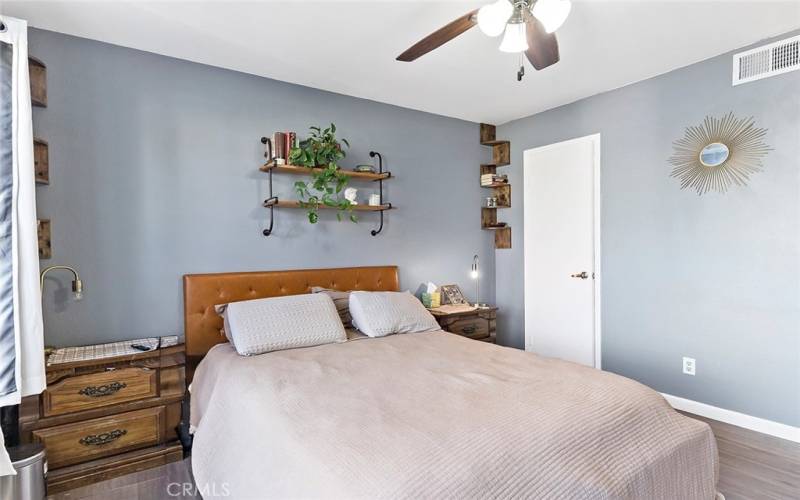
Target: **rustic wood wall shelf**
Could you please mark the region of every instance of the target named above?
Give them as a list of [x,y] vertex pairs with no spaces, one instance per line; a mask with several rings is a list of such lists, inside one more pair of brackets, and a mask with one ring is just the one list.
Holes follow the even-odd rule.
[[[481,207],[481,229],[494,231],[495,239],[495,249],[506,249],[511,248],[511,229],[506,223],[497,221],[498,209],[511,207],[511,186],[507,183],[497,183],[487,186],[482,186],[492,190],[492,197],[497,198],[498,207]],[[492,163],[480,164],[480,174],[497,174],[497,167],[502,167],[510,164],[510,140],[497,140],[496,135],[496,126],[488,124],[480,124],[480,144],[492,148]]]
[[[293,200],[288,201],[280,200],[276,197],[272,197],[264,201],[264,207],[291,208],[305,208],[299,201]],[[358,205],[353,205],[351,210],[358,211],[382,211],[389,210],[393,208],[391,204],[386,204],[378,206],[360,204]],[[324,205],[320,205],[319,209],[335,209],[335,207],[331,207]]]
[[48,144],[45,140],[34,138],[34,162],[35,180],[36,184],[41,184],[45,185],[49,184],[49,151]]
[[33,57],[28,57],[31,101],[33,106],[42,107],[47,107],[47,90],[46,67],[43,62]]
[[[300,175],[309,175],[312,173],[322,171],[322,168],[311,168],[302,166],[290,165],[276,165],[273,164],[260,167],[261,172],[267,172],[271,170],[276,172]],[[340,173],[349,177],[362,180],[378,181],[387,179],[391,177],[391,172],[376,173],[352,171],[348,170],[340,170]]]
[[[278,165],[271,161],[259,168],[259,170],[268,174],[269,197],[263,202],[263,206],[269,209],[269,227],[262,231],[263,236],[269,236],[273,233],[274,221],[274,208],[305,208],[301,202],[296,200],[281,200],[273,193],[273,173],[283,173],[297,175],[311,175],[324,169],[292,165]],[[339,172],[355,180],[372,181],[377,181],[379,185],[379,206],[361,204],[352,206],[353,211],[380,212],[380,224],[378,228],[371,230],[370,235],[375,236],[382,231],[384,224],[384,212],[394,208],[391,203],[387,203],[383,198],[383,181],[392,177],[391,172],[383,171],[382,154],[371,150],[368,156],[378,158],[378,173],[352,171],[341,169]],[[320,204],[319,209],[333,209],[335,208]],[[268,139],[262,136],[261,141],[265,145]]]
[[51,221],[48,219],[37,219],[38,245],[39,259],[48,259],[52,258],[51,229]]

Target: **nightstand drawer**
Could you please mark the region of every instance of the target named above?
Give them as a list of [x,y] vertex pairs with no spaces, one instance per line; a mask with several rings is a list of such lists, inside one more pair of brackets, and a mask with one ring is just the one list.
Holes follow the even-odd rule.
[[490,335],[489,328],[489,321],[485,319],[475,316],[469,316],[448,323],[445,328],[449,332],[474,339],[480,339],[488,337]]
[[42,396],[42,412],[45,417],[87,410],[112,405],[119,403],[154,397],[158,396],[157,371],[148,369],[133,367],[70,377],[49,386]]
[[158,444],[164,435],[165,407],[160,406],[116,415],[33,431],[34,440],[43,443],[46,449],[49,467],[53,469],[131,450]]

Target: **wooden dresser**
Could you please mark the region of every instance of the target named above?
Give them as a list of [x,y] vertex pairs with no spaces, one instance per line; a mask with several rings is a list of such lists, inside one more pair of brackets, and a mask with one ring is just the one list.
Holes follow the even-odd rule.
[[71,361],[47,366],[47,388],[41,395],[24,398],[20,411],[20,429],[22,442],[42,442],[46,449],[48,465],[47,482],[49,494],[180,460],[183,456],[176,429],[180,422],[182,403],[185,391],[185,355],[184,344],[149,351],[91,360]]
[[438,312],[434,309],[430,310],[443,330],[459,335],[481,341],[495,343],[495,330],[496,312],[498,308],[494,307],[487,307],[468,311],[449,313]]

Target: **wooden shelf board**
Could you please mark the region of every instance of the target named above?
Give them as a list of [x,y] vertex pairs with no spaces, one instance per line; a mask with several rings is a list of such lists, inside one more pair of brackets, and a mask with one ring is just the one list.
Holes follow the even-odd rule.
[[[277,202],[271,203],[265,203],[266,207],[272,206],[280,208],[307,208],[300,205],[300,202],[295,200],[278,200]],[[382,211],[394,208],[393,206],[386,204],[378,206],[373,206],[360,204],[358,205],[353,205],[352,208],[355,211]],[[326,205],[320,205],[319,209],[337,209],[334,207],[330,207]]]
[[510,249],[512,245],[511,238],[511,228],[508,226],[506,227],[494,232],[495,240],[495,249]]
[[508,140],[490,140],[492,141],[487,141],[481,142],[481,145],[486,146],[494,146],[502,144],[508,144],[511,142]]
[[[293,165],[265,165],[259,168],[264,172],[268,172],[271,170],[278,172],[299,175],[310,175],[314,172],[319,172],[323,170],[322,168],[315,168]],[[339,172],[351,178],[375,181],[385,180],[391,177],[391,173],[389,172],[378,173],[358,172],[350,170],[340,169]]]
[[482,188],[497,188],[507,186],[509,186],[509,183],[492,183],[494,184],[485,185],[481,185]]
[[500,230],[510,228],[510,226],[506,226],[483,226],[482,229],[485,230]]

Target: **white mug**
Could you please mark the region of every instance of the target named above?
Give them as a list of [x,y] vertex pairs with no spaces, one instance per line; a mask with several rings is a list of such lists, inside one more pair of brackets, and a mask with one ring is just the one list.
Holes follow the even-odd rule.
[[380,201],[380,195],[375,193],[372,193],[369,198],[369,202],[368,202],[370,206],[378,206],[381,204]]

